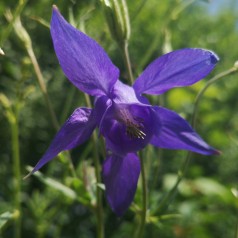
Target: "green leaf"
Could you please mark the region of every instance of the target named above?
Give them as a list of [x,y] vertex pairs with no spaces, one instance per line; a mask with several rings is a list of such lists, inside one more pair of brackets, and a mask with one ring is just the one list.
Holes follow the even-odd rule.
[[8,211],[6,212],[5,212],[1,214],[0,215],[0,230],[3,228],[6,223],[14,217],[15,217],[15,213],[12,213]]
[[[41,173],[39,171],[32,174],[35,176],[42,182],[48,186],[62,193],[66,196],[74,200],[78,199],[77,198],[77,195],[72,189],[57,181],[51,178],[46,177]],[[28,166],[27,165],[27,170],[30,171],[32,171],[32,167]]]

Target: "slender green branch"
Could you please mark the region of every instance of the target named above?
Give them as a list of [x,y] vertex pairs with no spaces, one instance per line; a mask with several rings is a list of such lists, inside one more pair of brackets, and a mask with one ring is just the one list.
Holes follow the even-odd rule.
[[170,203],[171,203],[177,192],[178,187],[180,183],[184,177],[187,171],[188,166],[190,162],[192,152],[187,152],[184,162],[181,167],[179,171],[178,172],[178,176],[176,181],[174,185],[170,191],[164,197],[160,203],[160,204],[157,210],[160,213],[164,212],[168,207]]
[[[103,210],[102,197],[102,193],[101,189],[98,185],[100,182],[101,184],[101,178],[100,173],[101,169],[99,157],[98,144],[98,138],[95,130],[93,134],[94,153],[93,160],[95,168],[96,183],[96,190],[97,204],[96,208],[97,224],[97,237],[99,238],[103,238],[104,236],[104,219]],[[92,108],[92,104],[91,103],[90,98],[87,94],[83,94],[85,95],[85,100],[88,107]]]
[[235,234],[235,238],[238,238],[238,216],[237,216],[236,229]]
[[16,110],[12,114],[12,120],[9,120],[11,129],[12,147],[13,164],[14,184],[15,196],[14,194],[15,204],[15,208],[18,212],[19,216],[16,218],[15,223],[15,235],[14,233],[15,238],[20,238],[21,236],[21,219],[22,215],[21,202],[21,184],[22,178],[21,180],[20,160],[19,137],[18,116],[18,109],[16,105]]
[[205,86],[200,90],[196,97],[194,105],[194,110],[192,116],[192,120],[191,124],[194,128],[195,127],[196,121],[196,117],[198,110],[201,99],[204,94],[208,88],[218,80],[223,77],[229,75],[238,71],[238,67],[234,67],[236,66],[233,67],[215,76],[207,82]]
[[47,89],[42,73],[35,55],[31,45],[26,45],[26,49],[29,56],[31,60],[35,73],[37,77],[37,80],[43,95],[51,118],[52,124],[57,131],[59,128],[59,124],[58,122],[52,106]]
[[85,98],[86,105],[90,108],[92,108],[92,104],[90,100],[90,98],[88,94],[84,94]]
[[21,175],[20,156],[19,135],[18,115],[19,113],[20,103],[21,102],[17,101],[13,104],[11,102],[4,94],[0,93],[0,103],[3,107],[5,110],[5,114],[10,126],[11,134],[11,145],[12,163],[13,175],[14,197],[14,207],[15,209],[13,217],[14,217],[15,223],[14,237],[16,238],[20,238],[21,236],[21,221],[22,217],[21,200],[21,181],[22,183]]
[[77,90],[77,88],[73,86],[70,90],[68,94],[67,92],[67,96],[65,100],[64,106],[61,113],[60,119],[60,123],[63,123],[66,119],[67,118],[71,108],[71,106],[73,103]]
[[152,167],[154,167],[153,170],[152,178],[153,178],[152,184],[150,188],[151,188],[151,190],[155,189],[157,184],[158,184],[159,175],[161,174],[162,161],[163,155],[163,150],[164,149],[160,148],[159,147],[157,157],[159,158],[156,158],[156,164]]
[[129,41],[125,40],[122,47],[123,49],[123,55],[125,63],[126,68],[129,75],[129,78],[131,85],[133,84],[134,80],[132,71],[130,58],[128,48],[128,42]]
[[143,9],[145,5],[148,1],[146,0],[142,0],[139,6],[135,9],[134,14],[132,14],[131,21],[132,23],[140,13],[142,9]]
[[[160,204],[158,211],[161,212],[166,209],[176,194],[177,193],[177,189],[180,183],[184,177],[187,171],[188,165],[189,165],[192,153],[193,152],[187,152],[184,162],[182,165],[180,171],[179,169],[177,180],[173,187],[163,199]],[[191,122],[192,127],[195,127],[196,116],[198,109],[200,101],[205,92],[209,87],[210,86],[218,80],[223,77],[238,71],[238,67],[234,66],[234,67],[217,75],[207,82],[205,86],[201,90],[198,94],[195,100],[194,111],[193,109],[192,120],[192,124]]]
[[14,13],[12,19],[9,23],[9,24],[5,30],[3,31],[0,43],[1,47],[2,46],[10,34],[12,30],[15,20],[19,17],[25,6],[27,2],[27,0],[19,0],[18,4]]
[[93,134],[93,139],[95,147],[94,162],[95,168],[95,172],[97,184],[96,190],[97,202],[96,212],[97,216],[97,237],[99,238],[103,238],[104,236],[104,219],[103,212],[102,197],[102,193],[101,189],[98,185],[100,182],[101,184],[101,178],[100,173],[101,169],[99,159],[98,146],[97,139],[98,141],[97,135],[95,130]]
[[177,6],[174,10],[171,15],[171,19],[174,20],[176,20],[181,12],[182,12],[193,3],[196,1],[194,0],[189,0],[183,4]]
[[142,152],[140,154],[140,159],[141,173],[142,191],[142,197],[143,201],[141,215],[141,221],[138,232],[136,237],[138,238],[142,238],[143,236],[146,223],[147,207],[147,185],[146,180],[145,167],[143,159]]
[[31,61],[36,75],[39,86],[43,94],[52,122],[53,125],[56,130],[60,129],[59,128],[59,124],[57,120],[48,94],[46,85],[39,65],[34,52],[31,39],[28,33],[21,23],[20,17],[18,16],[14,19],[10,10],[9,10],[5,12],[5,16],[8,21],[14,23],[12,23],[15,31],[20,40],[22,41]]

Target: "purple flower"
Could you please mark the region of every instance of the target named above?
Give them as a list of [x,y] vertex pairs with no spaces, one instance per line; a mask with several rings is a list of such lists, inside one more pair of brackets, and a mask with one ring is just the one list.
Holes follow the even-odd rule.
[[103,165],[102,174],[105,185],[107,199],[113,211],[119,216],[125,212],[131,203],[135,193],[140,172],[140,162],[136,153],[150,143],[155,146],[168,149],[177,149],[193,151],[205,155],[218,154],[218,152],[201,139],[186,121],[176,113],[162,107],[150,105],[148,101],[142,94],[161,94],[172,88],[191,85],[202,79],[212,71],[219,58],[210,51],[199,49],[182,49],[166,54],[152,62],[137,79],[132,87],[119,81],[119,70],[111,61],[108,56],[98,43],[66,22],[54,5],[50,29],[55,51],[63,71],[67,78],[81,91],[95,97],[94,109],[86,108],[77,108],[65,123],[56,135],[49,148],[30,174],[38,170],[62,151],[71,149],[85,142],[91,135],[94,129],[98,127],[100,133],[105,139],[108,155]]

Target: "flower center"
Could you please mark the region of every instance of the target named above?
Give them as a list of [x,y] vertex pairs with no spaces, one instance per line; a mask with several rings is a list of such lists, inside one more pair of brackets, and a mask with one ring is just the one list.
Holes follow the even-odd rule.
[[143,119],[141,118],[136,118],[132,116],[128,109],[120,109],[120,112],[118,116],[118,120],[123,123],[126,127],[126,135],[132,139],[136,139],[134,138],[141,139],[145,139],[146,135],[146,134],[144,131]]
[[126,124],[126,133],[131,139],[136,138],[141,139],[145,139],[146,134],[144,133],[142,129],[145,128],[139,124],[134,123],[128,120],[127,119],[125,126]]

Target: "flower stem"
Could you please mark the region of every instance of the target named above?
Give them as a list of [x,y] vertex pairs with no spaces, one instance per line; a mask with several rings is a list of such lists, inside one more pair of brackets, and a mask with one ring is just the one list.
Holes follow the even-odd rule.
[[198,110],[200,101],[202,97],[208,88],[214,83],[221,78],[228,75],[236,72],[237,70],[238,72],[238,67],[235,67],[235,66],[215,76],[207,82],[205,86],[200,90],[196,97],[194,105],[194,110],[192,116],[192,120],[191,124],[194,128],[195,127],[196,121],[196,117]]
[[126,68],[129,75],[129,78],[131,85],[133,84],[134,80],[132,71],[130,58],[128,48],[128,42],[126,39],[123,43],[123,47],[122,45],[123,50],[123,54]]
[[8,121],[10,127],[11,135],[11,144],[12,164],[13,176],[12,183],[13,181],[14,199],[13,197],[14,208],[13,217],[15,222],[14,237],[16,238],[20,238],[21,236],[21,221],[22,217],[21,200],[21,181],[22,183],[21,174],[20,160],[19,137],[19,122],[18,118],[20,107],[20,101],[17,100],[14,104],[3,94],[0,94],[0,101],[1,105],[5,108],[4,113]]
[[27,2],[27,0],[19,0],[18,3],[18,4],[14,13],[12,19],[9,23],[7,27],[3,31],[1,35],[0,45],[3,46],[5,42],[9,36],[11,32],[15,21],[18,16],[20,16],[20,15],[24,8]]
[[[158,210],[161,212],[168,207],[168,206],[176,194],[177,193],[177,189],[180,183],[184,177],[186,173],[191,158],[192,152],[188,151],[190,152],[187,152],[183,165],[182,164],[180,171],[179,169],[177,180],[173,187],[167,195],[163,198],[162,202],[161,202]],[[234,66],[234,67],[231,68],[217,75],[208,81],[206,84],[197,95],[195,102],[194,108],[192,116],[192,120],[191,124],[194,129],[195,127],[196,121],[196,117],[198,110],[200,101],[205,92],[209,87],[210,86],[218,80],[223,77],[238,71],[238,68]]]
[[146,180],[145,167],[143,159],[142,153],[140,153],[140,159],[141,173],[142,191],[142,197],[143,201],[141,215],[141,222],[139,228],[138,233],[136,237],[138,238],[142,238],[143,236],[144,231],[146,222],[147,206],[147,187]]
[[235,238],[238,238],[238,217],[237,219],[236,225]]
[[152,174],[153,178],[153,181],[151,186],[151,190],[154,190],[155,189],[159,179],[159,175],[161,174],[162,160],[161,158],[163,158],[163,150],[164,149],[160,148],[158,150],[158,158],[155,165],[154,166],[154,171],[153,169],[154,173]]
[[160,213],[164,212],[168,207],[170,203],[171,203],[177,192],[177,189],[180,183],[184,177],[187,171],[188,166],[190,162],[192,152],[187,152],[184,162],[181,167],[179,171],[178,172],[178,176],[176,181],[173,187],[172,188],[161,201],[159,206],[157,210]]
[[31,45],[27,44],[26,47],[27,52],[31,60],[35,73],[37,77],[37,80],[44,97],[49,113],[51,118],[52,124],[57,131],[59,128],[59,124],[58,122],[52,106],[44,80],[43,76],[41,71],[37,60]]
[[18,110],[16,106],[16,111],[12,113],[12,116],[10,121],[9,119],[11,129],[12,147],[13,165],[14,183],[15,197],[14,195],[15,202],[14,200],[15,205],[15,209],[17,210],[18,217],[16,218],[15,225],[15,232],[14,237],[16,238],[20,238],[21,236],[21,216],[22,218],[21,209],[21,180],[20,161],[19,142],[19,136],[18,117]]
[[[14,18],[10,10],[7,10],[5,14],[6,19],[12,24],[16,33],[19,38],[23,43],[26,50],[33,66],[37,79],[40,88],[43,94],[52,122],[53,125],[56,130],[60,129],[59,128],[59,124],[56,118],[50,99],[48,94],[46,85],[39,65],[37,60],[32,46],[32,42],[30,36],[22,24],[20,18],[21,17],[17,15],[14,20]],[[25,1],[21,0],[19,2],[25,3],[23,2]]]
[[[98,140],[97,135],[95,130],[93,133],[93,140],[95,151],[94,149],[94,154],[93,158],[95,169],[96,183],[96,190],[97,204],[96,208],[97,224],[97,237],[99,238],[103,238],[104,236],[104,218],[103,213],[102,196],[102,192],[98,184],[101,183],[101,179],[100,172],[101,170],[99,158],[98,144]],[[92,108],[91,102],[89,97],[87,94],[83,94],[85,95],[85,100],[88,107]]]
[[97,203],[96,211],[97,217],[97,237],[99,238],[103,238],[104,236],[104,221],[103,212],[102,197],[102,193],[100,188],[98,185],[101,181],[100,170],[101,172],[99,158],[98,154],[98,150],[97,135],[95,131],[93,134],[93,139],[95,147],[94,163],[95,167],[95,172],[97,185],[96,189]]

